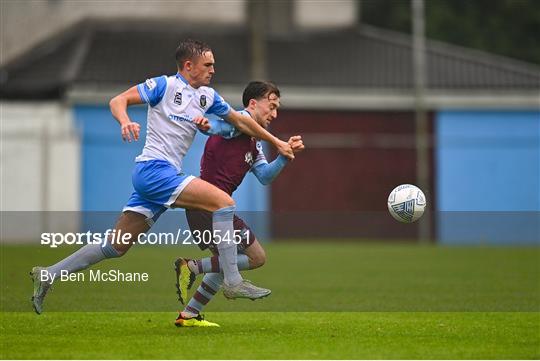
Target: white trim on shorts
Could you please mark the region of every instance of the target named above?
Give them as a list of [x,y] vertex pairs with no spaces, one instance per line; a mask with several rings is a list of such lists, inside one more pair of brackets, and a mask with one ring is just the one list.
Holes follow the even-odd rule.
[[171,195],[169,199],[164,205],[165,207],[170,208],[171,208],[172,203],[173,204],[180,194],[189,183],[197,177],[190,175],[185,178],[177,187]]
[[137,206],[133,207],[129,206],[125,206],[122,210],[122,212],[129,211],[135,212],[143,215],[151,219],[154,215],[154,213],[150,210],[149,209],[142,206]]

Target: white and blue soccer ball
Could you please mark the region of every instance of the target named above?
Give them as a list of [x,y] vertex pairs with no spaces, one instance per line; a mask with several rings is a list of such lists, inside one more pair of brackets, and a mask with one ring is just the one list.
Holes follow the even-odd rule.
[[426,205],[426,198],[422,190],[414,185],[408,184],[402,184],[393,189],[388,198],[387,206],[389,211],[393,218],[403,223],[412,223],[418,220],[423,215]]

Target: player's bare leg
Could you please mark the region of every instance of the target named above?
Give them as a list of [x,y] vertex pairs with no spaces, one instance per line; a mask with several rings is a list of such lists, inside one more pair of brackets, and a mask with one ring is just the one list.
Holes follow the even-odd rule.
[[221,208],[235,206],[234,200],[225,192],[211,184],[199,178],[194,178],[182,191],[176,200],[171,206],[175,208],[185,208],[190,209],[203,210],[211,212],[215,212]]
[[[237,246],[233,241],[234,229],[233,224],[235,204],[233,199],[226,193],[213,185],[200,179],[196,178],[187,185],[173,204],[174,207],[178,207],[213,212],[213,228],[214,234],[221,237],[217,243],[220,264],[224,275],[224,295],[228,298],[247,298],[254,299],[263,297],[268,294],[268,290],[257,287],[247,281],[243,280],[238,270],[237,257]],[[186,300],[187,290],[191,286],[193,277],[185,259],[180,259],[176,267],[180,269],[179,274],[180,298],[182,302]]]
[[248,257],[249,261],[249,269],[255,269],[261,267],[265,264],[266,260],[266,255],[265,251],[259,242],[256,239],[250,246],[245,249],[243,253]]
[[105,259],[119,257],[126,253],[136,241],[139,235],[148,231],[150,227],[146,221],[146,216],[130,211],[126,211],[121,214],[115,226],[114,230],[121,230],[122,234],[130,233],[132,236],[128,244],[107,242],[105,245],[97,244],[88,244],[82,247],[72,254],[55,264],[49,267],[33,267],[31,274],[34,286],[32,301],[33,307],[36,313],[40,314],[43,310],[43,301],[54,279],[57,279],[61,271],[71,273],[83,270]]
[[124,255],[137,241],[139,235],[147,232],[151,227],[148,223],[146,216],[139,213],[134,212],[130,211],[126,211],[121,214],[115,226],[115,229],[122,230],[123,234],[131,233],[131,242],[126,244],[122,243],[114,243],[113,246],[120,256]]

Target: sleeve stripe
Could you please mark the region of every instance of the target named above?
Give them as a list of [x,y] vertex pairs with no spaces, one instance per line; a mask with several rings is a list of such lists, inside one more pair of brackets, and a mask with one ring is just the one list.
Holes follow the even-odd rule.
[[231,108],[227,103],[227,110],[225,112],[218,114],[218,116],[225,117],[231,112]]
[[167,77],[165,76],[160,76],[162,77],[155,78],[157,84],[156,87],[156,96],[153,100],[154,103],[150,106],[155,106],[160,103],[164,96],[166,91],[167,85]]
[[213,95],[213,99],[212,104],[206,112],[212,114],[214,114],[220,117],[226,117],[231,111],[231,106],[219,95],[215,89],[212,89],[214,93]]
[[144,83],[137,85],[137,89],[141,98],[145,103],[149,103],[150,102],[146,93],[144,89]]
[[258,166],[258,165],[268,163],[266,159],[260,159],[254,163],[251,168],[252,169]]

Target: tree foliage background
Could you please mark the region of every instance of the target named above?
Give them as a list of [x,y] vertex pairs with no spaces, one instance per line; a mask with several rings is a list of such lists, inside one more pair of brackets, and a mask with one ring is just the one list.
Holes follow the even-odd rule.
[[[540,0],[425,0],[426,35],[428,38],[477,49],[534,63],[540,64]],[[405,32],[411,32],[411,13],[410,0],[361,0],[361,19],[363,23]]]

